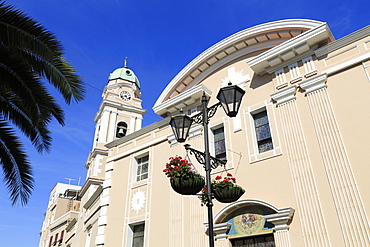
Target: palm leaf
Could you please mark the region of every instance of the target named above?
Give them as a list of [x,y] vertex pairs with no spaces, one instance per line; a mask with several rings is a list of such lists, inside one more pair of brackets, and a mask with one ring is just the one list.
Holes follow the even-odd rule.
[[4,174],[4,178],[13,206],[19,201],[23,206],[28,202],[33,186],[32,170],[30,165],[23,150],[22,146],[18,140],[15,134],[3,120],[0,120],[0,162]]
[[82,100],[85,92],[82,81],[76,71],[63,56],[63,47],[54,35],[40,24],[22,12],[11,6],[7,6],[4,1],[0,0],[0,163],[3,169],[5,182],[9,191],[13,205],[19,201],[24,205],[28,201],[33,185],[31,168],[24,151],[13,130],[9,126],[10,122],[28,137],[39,152],[48,151],[51,144],[51,135],[47,125],[54,119],[64,126],[64,112],[47,90],[45,83],[49,83],[59,91],[68,105],[72,100],[77,101]]

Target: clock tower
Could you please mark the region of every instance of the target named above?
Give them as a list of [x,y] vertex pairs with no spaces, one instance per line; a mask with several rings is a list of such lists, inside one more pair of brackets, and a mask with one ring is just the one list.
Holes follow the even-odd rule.
[[106,85],[102,94],[102,101],[94,120],[96,122],[96,126],[93,146],[87,161],[86,166],[89,170],[88,177],[99,179],[104,179],[104,167],[102,167],[108,153],[108,149],[104,145],[108,143],[141,129],[143,116],[147,110],[142,109],[142,103],[140,89],[140,82],[134,72],[125,66],[114,70],[110,75],[108,79],[108,84]]

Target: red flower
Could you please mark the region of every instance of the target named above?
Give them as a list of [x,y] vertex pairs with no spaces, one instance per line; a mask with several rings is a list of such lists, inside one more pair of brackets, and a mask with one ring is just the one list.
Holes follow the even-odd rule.
[[222,182],[224,182],[228,183],[230,181],[226,179]]
[[219,180],[223,178],[220,176],[216,176],[215,180]]
[[232,176],[232,174],[228,173],[227,172],[227,176]]

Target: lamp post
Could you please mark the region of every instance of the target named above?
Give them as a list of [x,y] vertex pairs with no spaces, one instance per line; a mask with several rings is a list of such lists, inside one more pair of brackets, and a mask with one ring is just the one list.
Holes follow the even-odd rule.
[[209,236],[209,246],[214,247],[213,217],[212,206],[213,208],[212,197],[211,171],[221,165],[225,165],[226,161],[220,160],[211,156],[210,157],[209,147],[208,124],[210,118],[214,116],[219,106],[222,106],[226,114],[230,117],[235,117],[237,114],[240,107],[241,101],[245,93],[245,91],[239,87],[230,83],[228,86],[221,88],[217,96],[219,102],[208,108],[207,107],[208,100],[204,92],[201,99],[202,104],[202,112],[192,117],[190,117],[182,113],[180,115],[172,117],[170,123],[174,134],[177,141],[181,143],[186,141],[192,123],[195,122],[203,125],[204,129],[204,141],[205,151],[201,152],[192,148],[187,144],[185,145],[185,149],[190,151],[190,153],[195,155],[199,163],[203,164],[206,173],[207,195],[208,220]]

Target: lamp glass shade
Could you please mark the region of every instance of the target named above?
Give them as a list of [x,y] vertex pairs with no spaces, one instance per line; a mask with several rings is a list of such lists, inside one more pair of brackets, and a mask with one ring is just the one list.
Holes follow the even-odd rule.
[[188,135],[193,119],[185,115],[178,115],[180,116],[175,116],[171,118],[170,123],[173,132],[177,141],[181,143],[185,141]]
[[230,85],[220,89],[217,98],[220,102],[226,114],[230,117],[235,117],[238,113],[241,103],[242,97],[244,96],[245,92],[245,91],[238,86],[236,85]]

